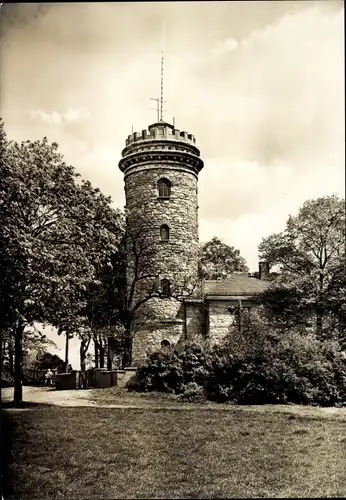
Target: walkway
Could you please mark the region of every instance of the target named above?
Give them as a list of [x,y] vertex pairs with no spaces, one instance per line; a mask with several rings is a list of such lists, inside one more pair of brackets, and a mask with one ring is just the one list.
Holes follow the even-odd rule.
[[[172,411],[181,410],[208,410],[221,411],[234,410],[245,411],[268,412],[268,405],[254,405],[244,406],[210,403],[204,404],[182,403],[159,404],[158,402],[150,399],[150,395],[143,400],[131,400],[127,403],[120,401],[116,403],[116,397],[111,398],[115,403],[107,404],[91,400],[94,389],[76,390],[66,390],[58,391],[48,388],[23,386],[23,401],[30,403],[45,404],[66,407],[86,407],[101,408],[153,410],[168,410]],[[298,417],[321,418],[334,418],[346,420],[346,407],[342,408],[329,407],[327,408],[311,407],[294,405],[270,405],[270,411],[274,413],[287,413],[296,415]],[[13,401],[13,388],[4,388],[1,392],[1,398],[3,402]]]
[[[30,403],[39,403],[46,404],[69,407],[82,406],[99,406],[98,404],[90,400],[90,396],[91,390],[69,390],[57,391],[54,389],[42,387],[23,386],[23,401]],[[13,401],[14,388],[4,388],[1,392],[1,398],[3,402]]]

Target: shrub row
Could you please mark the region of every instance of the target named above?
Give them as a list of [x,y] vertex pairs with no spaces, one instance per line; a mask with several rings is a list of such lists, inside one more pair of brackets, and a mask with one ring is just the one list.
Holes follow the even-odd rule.
[[284,333],[256,328],[240,334],[235,334],[224,344],[211,348],[206,344],[187,343],[178,349],[158,351],[149,356],[145,364],[137,370],[136,378],[130,389],[141,391],[162,391],[180,394],[181,398],[191,401],[208,399],[220,402],[228,402],[240,404],[259,404],[290,403],[329,406],[346,404],[346,365],[345,354],[335,342],[320,340],[310,334],[294,331]]

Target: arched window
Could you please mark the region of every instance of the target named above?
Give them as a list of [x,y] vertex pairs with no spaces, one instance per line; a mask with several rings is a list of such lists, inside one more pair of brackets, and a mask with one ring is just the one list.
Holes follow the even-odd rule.
[[161,341],[161,348],[164,349],[168,349],[170,346],[170,342],[167,340],[165,339]]
[[160,228],[160,240],[164,242],[168,242],[169,240],[169,227],[166,225],[162,225]]
[[158,196],[161,198],[168,198],[170,197],[171,185],[170,181],[167,179],[160,179],[158,182]]
[[170,284],[169,280],[165,279],[162,279],[161,282],[161,296],[164,297],[169,297],[170,295]]

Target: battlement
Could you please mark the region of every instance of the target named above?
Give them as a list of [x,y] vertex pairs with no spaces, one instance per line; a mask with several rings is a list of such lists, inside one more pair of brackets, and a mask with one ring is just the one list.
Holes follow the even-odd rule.
[[135,132],[127,137],[126,142],[126,147],[136,142],[147,140],[156,139],[163,140],[163,139],[180,141],[195,145],[195,137],[187,132],[178,130],[172,125],[168,123],[164,122],[160,122],[152,124],[148,128],[148,130],[143,130],[140,132]]

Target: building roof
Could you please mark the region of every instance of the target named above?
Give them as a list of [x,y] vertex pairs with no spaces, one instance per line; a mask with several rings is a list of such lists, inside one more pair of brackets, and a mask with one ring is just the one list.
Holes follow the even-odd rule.
[[224,280],[206,280],[203,284],[203,294],[207,297],[211,297],[216,296],[220,297],[241,296],[253,296],[262,292],[267,289],[270,283],[269,281],[261,280],[250,276],[246,273],[236,273]]

